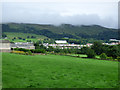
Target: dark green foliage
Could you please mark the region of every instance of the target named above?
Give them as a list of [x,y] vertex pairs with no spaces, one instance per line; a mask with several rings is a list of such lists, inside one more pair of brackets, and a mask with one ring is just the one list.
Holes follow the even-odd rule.
[[16,39],[16,37],[12,38],[15,39]]
[[14,48],[14,50],[27,52],[31,50],[28,49],[20,48]]
[[115,36],[118,36],[118,31],[117,30],[115,31],[106,31],[102,32],[97,35],[94,35],[93,38],[95,38],[99,40],[109,40],[111,38],[119,38]]
[[4,32],[16,32],[29,33],[33,33],[39,35],[43,35],[50,38],[56,39],[60,39],[65,37],[77,39],[80,38],[85,38],[87,39],[92,38],[102,40],[107,40],[111,38],[117,38],[118,34],[117,36],[118,32],[117,34],[117,29],[111,29],[102,27],[97,25],[87,26],[84,25],[80,26],[76,26],[68,24],[63,24],[59,26],[49,25],[45,25],[29,24],[20,24],[14,23],[11,23],[7,24],[2,24],[3,33]]
[[47,51],[51,52],[55,50],[54,49],[52,46],[49,46],[47,49]]
[[77,49],[76,50],[76,54],[81,54],[81,50]]
[[42,44],[38,47],[40,47],[40,49],[45,49],[46,51],[46,47]]
[[120,51],[118,46],[114,45],[113,46],[109,46],[108,53],[107,51],[107,56],[111,57],[116,58],[119,56],[120,56]]
[[11,50],[14,50],[12,47]]
[[91,48],[94,50],[97,55],[99,55],[103,52],[102,48],[103,46],[101,42],[97,41],[95,42],[94,42]]
[[33,54],[35,51],[35,49],[30,49],[30,50]]
[[22,37],[18,37],[18,39],[22,39]]
[[94,50],[97,55],[99,55],[103,53],[104,53],[109,57],[113,57],[111,58],[116,59],[119,55],[120,57],[120,45],[111,45],[113,46],[106,45],[102,45],[102,43],[100,42],[94,42],[94,43],[91,48]]
[[36,38],[36,36],[31,36],[31,38]]
[[86,53],[87,57],[90,58],[95,58],[95,54],[96,55],[93,49],[89,48]]
[[7,37],[7,35],[3,33],[2,32],[2,36],[3,38]]
[[27,36],[27,38],[30,38],[30,36]]
[[34,53],[44,53],[47,52],[43,49],[36,49],[35,48]]
[[119,57],[118,55],[117,60],[120,61],[120,56]]
[[88,49],[90,49],[88,47],[84,47],[82,48],[81,49],[81,54],[86,54]]
[[31,42],[31,40],[27,40],[27,42]]

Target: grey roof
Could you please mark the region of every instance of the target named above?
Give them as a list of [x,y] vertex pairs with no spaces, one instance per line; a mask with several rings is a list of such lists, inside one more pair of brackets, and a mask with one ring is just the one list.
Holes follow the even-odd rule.
[[10,43],[9,40],[0,40],[0,43]]

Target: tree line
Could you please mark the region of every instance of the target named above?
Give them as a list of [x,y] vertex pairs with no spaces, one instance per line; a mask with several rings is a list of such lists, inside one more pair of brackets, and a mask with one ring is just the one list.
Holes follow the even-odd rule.
[[82,54],[86,54],[88,58],[95,58],[96,55],[100,56],[101,59],[120,59],[120,44],[118,45],[104,45],[100,42],[96,41],[96,43],[95,41],[91,47],[83,47],[80,49],[73,48],[67,49],[69,48],[65,49],[60,49],[59,47],[55,48],[54,48],[51,46],[50,45],[47,49],[44,45],[41,44],[41,45],[38,43],[34,43],[35,49],[28,50],[30,49],[17,48],[13,49],[16,50],[21,51],[28,52],[28,51],[32,53],[44,53],[48,54],[46,53],[61,54],[65,54],[63,55],[68,54],[79,54],[77,55]]

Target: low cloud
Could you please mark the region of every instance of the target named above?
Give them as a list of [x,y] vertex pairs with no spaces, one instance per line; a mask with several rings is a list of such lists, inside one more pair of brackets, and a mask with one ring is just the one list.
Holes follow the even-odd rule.
[[[3,3],[3,12],[2,14],[3,18],[3,22],[10,22],[25,23],[29,23],[46,24],[50,24],[59,25],[63,23],[77,25],[91,25],[95,24],[100,25],[106,27],[115,28],[119,27],[117,25],[117,8],[115,5],[117,4],[107,4],[109,3],[101,4],[93,4],[95,3],[88,5],[90,4],[80,4],[74,3],[76,4],[69,3],[71,4],[61,3],[63,4],[55,3]],[[108,7],[105,6],[108,5]],[[108,10],[111,9],[111,11]],[[96,9],[95,7],[96,5]],[[79,6],[80,5],[82,6]],[[111,6],[112,5],[114,6]],[[103,10],[105,11],[102,11]]]

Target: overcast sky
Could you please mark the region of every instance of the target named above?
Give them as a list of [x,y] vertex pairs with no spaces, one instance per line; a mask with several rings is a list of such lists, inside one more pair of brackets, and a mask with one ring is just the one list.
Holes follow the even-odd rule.
[[100,0],[97,2],[93,0],[91,1],[93,2],[88,2],[88,0],[85,0],[85,2],[82,0],[67,0],[63,1],[57,0],[51,0],[51,2],[47,0],[40,0],[35,2],[35,0],[31,0],[28,2],[20,1],[22,2],[18,2],[12,1],[14,2],[8,2],[7,0],[3,2],[2,3],[2,21],[3,23],[8,22],[27,23],[47,24],[50,24],[59,25],[63,23],[77,25],[91,25],[95,24],[107,27],[113,28],[117,28],[118,26],[118,4],[117,0],[107,1],[109,0]]

